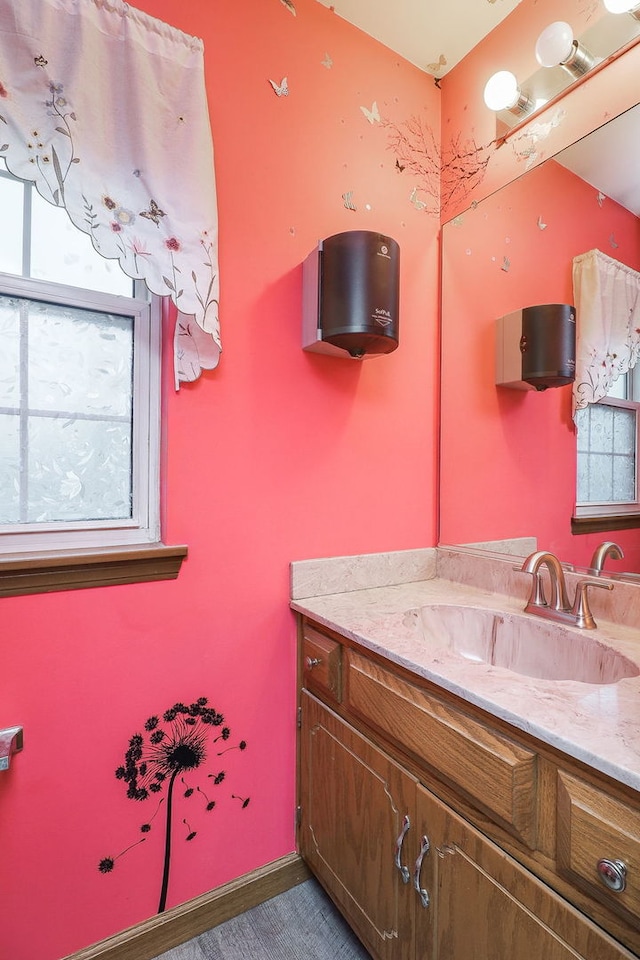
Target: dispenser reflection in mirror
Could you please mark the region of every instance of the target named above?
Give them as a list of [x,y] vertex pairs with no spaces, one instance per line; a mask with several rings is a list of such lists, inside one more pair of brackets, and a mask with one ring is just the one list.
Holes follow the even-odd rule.
[[[440,543],[481,544],[531,537],[565,561],[588,570],[597,546],[611,530],[624,560],[613,553],[607,557],[607,570],[640,573],[640,537],[637,530],[602,526],[598,532],[577,536],[572,533],[571,522],[576,502],[577,454],[571,390],[568,386],[542,392],[496,388],[493,355],[496,319],[515,313],[522,334],[521,304],[572,304],[573,300],[572,262],[588,249],[610,250],[631,272],[640,269],[639,207],[624,190],[620,162],[627,158],[636,183],[639,179],[634,161],[640,142],[640,105],[593,135],[531,170],[445,224],[443,231],[442,296],[442,382],[440,516]],[[635,145],[613,139],[619,128]],[[604,138],[605,149],[594,150],[592,141]],[[618,188],[622,190],[616,202],[611,196]],[[512,379],[524,380],[521,368]],[[510,270],[500,269],[507,256]]]

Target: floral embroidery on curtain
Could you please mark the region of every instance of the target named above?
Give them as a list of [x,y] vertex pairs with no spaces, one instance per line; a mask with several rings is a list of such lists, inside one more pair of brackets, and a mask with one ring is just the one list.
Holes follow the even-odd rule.
[[213,368],[219,360],[217,213],[212,141],[204,80],[203,43],[141,12],[121,0],[3,0],[0,9],[0,154],[11,174],[34,183],[39,193],[52,204],[65,208],[74,225],[89,235],[96,250],[105,257],[116,259],[128,277],[144,280],[154,294],[171,297],[179,312],[174,342],[176,383],[196,379],[202,368]]
[[573,407],[575,411],[599,400],[607,394],[613,382],[636,365],[640,355],[640,273],[595,249],[573,259],[574,299],[577,315],[576,374],[573,390]]

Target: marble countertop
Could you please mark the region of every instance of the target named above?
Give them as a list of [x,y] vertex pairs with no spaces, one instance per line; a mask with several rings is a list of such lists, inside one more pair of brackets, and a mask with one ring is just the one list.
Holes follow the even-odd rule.
[[[290,607],[426,679],[521,730],[640,792],[640,675],[605,684],[542,679],[522,675],[508,669],[470,660],[451,650],[432,644],[425,636],[415,612],[424,605],[436,603],[459,603],[517,614],[523,612],[523,600],[436,576],[428,579],[308,597],[294,596]],[[597,630],[581,630],[570,626],[565,629],[576,633],[576,642],[603,642],[640,666],[640,631],[599,619]],[[538,617],[529,616],[536,624],[547,623]]]

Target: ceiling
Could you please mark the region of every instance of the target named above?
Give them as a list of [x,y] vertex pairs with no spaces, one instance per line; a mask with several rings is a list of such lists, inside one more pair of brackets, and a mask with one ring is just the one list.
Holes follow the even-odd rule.
[[338,15],[350,22],[426,72],[441,77],[457,63],[519,4],[520,0],[318,0]]

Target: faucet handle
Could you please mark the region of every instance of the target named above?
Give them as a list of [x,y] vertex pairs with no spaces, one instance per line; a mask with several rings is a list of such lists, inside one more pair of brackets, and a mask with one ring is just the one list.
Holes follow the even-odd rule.
[[596,587],[601,589],[612,590],[614,584],[603,582],[602,580],[590,578],[585,578],[578,581],[576,585],[576,590],[574,603],[572,613],[575,618],[576,626],[586,629],[595,629],[597,625],[591,613],[589,605],[587,591],[589,587]]

